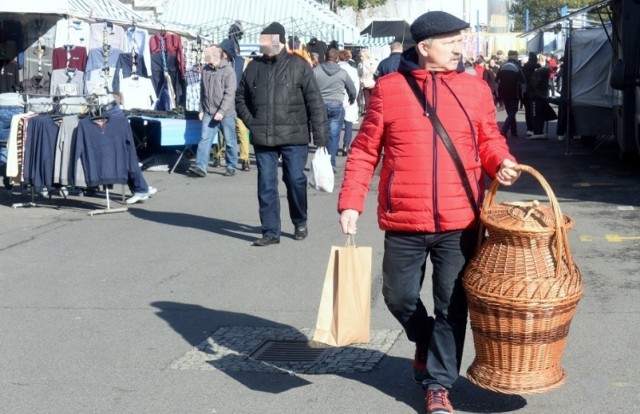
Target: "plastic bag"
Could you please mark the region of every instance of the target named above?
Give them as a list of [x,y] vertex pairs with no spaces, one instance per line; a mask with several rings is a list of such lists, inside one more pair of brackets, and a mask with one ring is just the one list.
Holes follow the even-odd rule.
[[310,173],[308,179],[309,185],[315,189],[330,193],[334,190],[334,177],[333,168],[331,164],[331,158],[326,148],[327,147],[321,147],[316,150],[311,163]]

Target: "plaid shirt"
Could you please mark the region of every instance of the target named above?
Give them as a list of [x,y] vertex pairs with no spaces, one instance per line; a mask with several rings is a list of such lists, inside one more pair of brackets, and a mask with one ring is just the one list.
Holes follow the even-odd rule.
[[193,65],[185,74],[186,86],[186,110],[191,111],[201,111],[201,100],[200,102],[201,94],[200,86],[201,82],[201,70],[198,70],[197,66]]

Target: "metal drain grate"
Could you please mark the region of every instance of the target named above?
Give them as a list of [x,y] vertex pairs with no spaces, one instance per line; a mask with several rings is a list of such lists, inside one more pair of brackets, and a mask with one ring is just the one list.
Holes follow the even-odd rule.
[[262,361],[300,363],[321,363],[331,349],[320,344],[312,344],[307,341],[285,341],[267,340],[250,353],[250,357],[255,360]]

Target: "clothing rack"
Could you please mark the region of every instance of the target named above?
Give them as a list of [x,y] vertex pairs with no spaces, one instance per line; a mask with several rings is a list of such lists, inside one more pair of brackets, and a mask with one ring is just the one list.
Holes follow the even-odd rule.
[[[88,214],[91,216],[101,214],[115,213],[128,211],[128,207],[116,208],[111,208],[110,202],[109,185],[104,186],[106,202],[106,208],[91,210]],[[36,203],[35,198],[35,187],[30,184],[30,189],[31,201],[24,203],[13,203],[11,207],[15,209],[25,207],[49,207],[58,208],[61,206],[54,204],[48,204]],[[66,103],[62,105],[94,107],[98,109],[96,114],[95,111],[92,117],[99,118],[103,116],[102,112],[105,107],[116,103],[112,101],[107,103]],[[29,107],[29,96],[52,97],[69,97],[65,95],[60,96],[54,95],[22,94],[26,99],[24,104],[27,111]],[[59,194],[66,200],[69,192],[64,185],[59,190]],[[77,97],[90,97],[99,98],[106,95],[83,95]],[[125,191],[124,184],[122,184],[122,202],[125,203]],[[48,197],[51,201],[52,189],[47,188]],[[55,115],[50,113],[40,114],[41,115]],[[77,195],[84,194],[80,189]],[[43,103],[36,103],[33,105],[40,105]]]

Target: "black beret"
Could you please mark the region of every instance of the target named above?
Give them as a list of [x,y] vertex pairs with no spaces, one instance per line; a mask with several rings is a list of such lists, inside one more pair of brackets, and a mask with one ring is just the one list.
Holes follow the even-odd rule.
[[423,40],[437,35],[461,31],[469,27],[468,23],[448,13],[441,11],[432,11],[424,14],[417,18],[410,26],[410,30],[413,40],[417,43]]
[[264,29],[261,33],[262,34],[275,34],[279,35],[279,39],[280,43],[285,44],[286,42],[285,33],[285,29],[281,24],[277,22],[273,22]]

